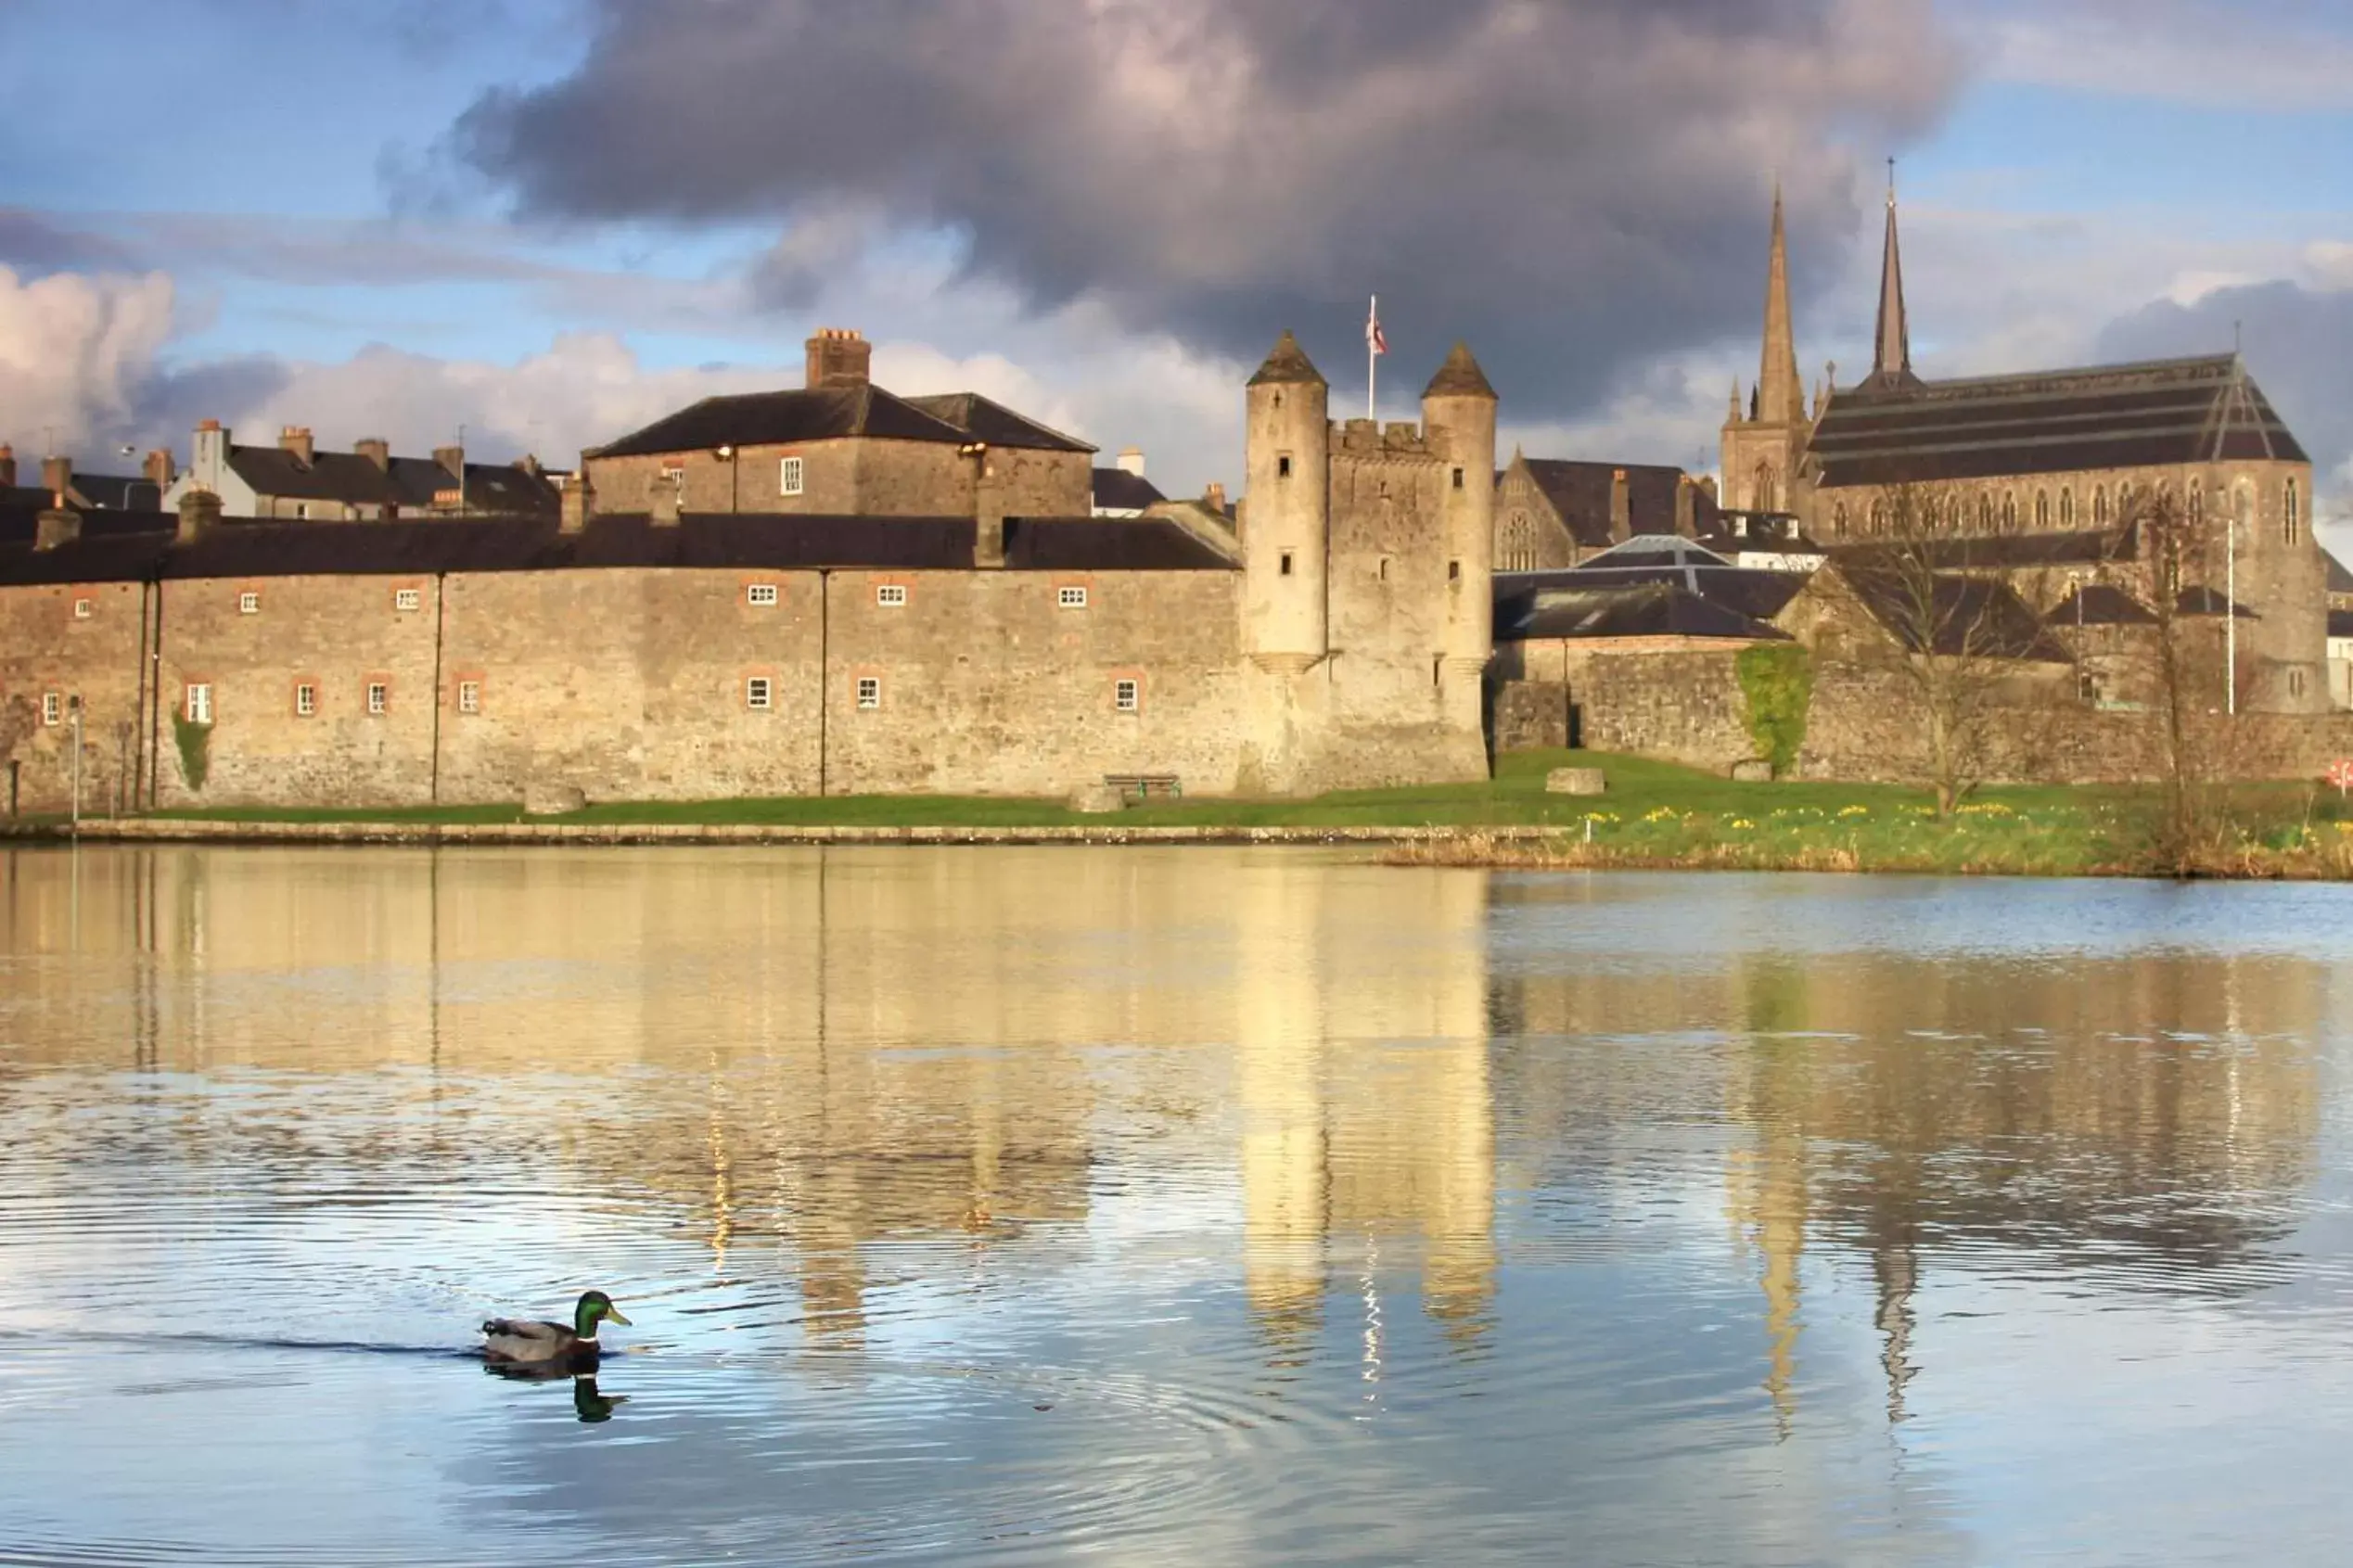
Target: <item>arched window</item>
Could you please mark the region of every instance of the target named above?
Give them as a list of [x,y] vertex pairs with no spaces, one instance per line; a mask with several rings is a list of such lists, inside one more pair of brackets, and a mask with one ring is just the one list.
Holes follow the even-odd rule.
[[2291,478],[2285,484],[2283,531],[2284,542],[2292,546],[2300,542],[2301,532],[2300,496],[2296,481]]
[[2014,493],[2005,491],[2001,503],[2001,531],[2006,534],[2015,533],[2017,526],[2017,510]]
[[2034,502],[2034,516],[2035,528],[2039,530],[2048,529],[2051,524],[2051,504],[2048,491],[2037,490]]
[[1886,506],[1884,499],[1874,499],[1871,507],[1870,520],[1871,531],[1874,538],[1885,534],[1886,523]]
[[1752,502],[1754,510],[1770,512],[1778,510],[1778,491],[1775,475],[1770,464],[1760,463],[1756,469]]
[[2193,478],[2188,486],[2187,517],[2193,524],[2203,522],[2206,513],[2206,499],[2204,487],[2202,479]]
[[2059,517],[2061,529],[2072,529],[2077,518],[2072,487],[2065,487],[2060,493],[2059,507]]
[[1840,501],[1834,505],[1833,523],[1834,533],[1836,538],[1846,539],[1848,529],[1848,515],[1846,502]]
[[2095,487],[2092,502],[2092,519],[2095,527],[2104,528],[2108,521],[2108,497],[2104,485]]
[[1990,491],[1980,495],[1978,506],[1978,533],[1989,534],[1994,530],[1995,514],[1995,504]]

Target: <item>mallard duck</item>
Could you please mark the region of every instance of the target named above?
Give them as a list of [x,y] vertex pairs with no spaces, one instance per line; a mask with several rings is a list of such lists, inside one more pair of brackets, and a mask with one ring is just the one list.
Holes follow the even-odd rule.
[[552,1321],[492,1318],[482,1324],[485,1358],[492,1362],[537,1365],[592,1361],[599,1355],[598,1330],[603,1320],[627,1326],[631,1321],[603,1291],[591,1290],[579,1297],[571,1327]]

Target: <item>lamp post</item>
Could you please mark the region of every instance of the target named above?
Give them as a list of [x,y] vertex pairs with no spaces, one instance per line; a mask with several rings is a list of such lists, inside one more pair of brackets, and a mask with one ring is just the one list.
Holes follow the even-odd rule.
[[71,835],[77,840],[81,809],[83,759],[83,699],[79,694],[72,694],[68,698],[73,748],[70,823]]
[[2247,509],[2248,498],[2244,488],[2238,491],[2226,524],[2226,713],[2233,718],[2236,712],[2236,627],[2237,610],[2235,579],[2236,541],[2240,524]]

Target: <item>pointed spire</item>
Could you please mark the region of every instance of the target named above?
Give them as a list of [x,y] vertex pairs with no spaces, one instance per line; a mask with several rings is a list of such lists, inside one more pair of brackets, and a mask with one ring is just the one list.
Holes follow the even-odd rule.
[[1902,282],[1893,159],[1889,162],[1882,290],[1878,314],[1873,384],[1891,388],[1918,383],[1912,368],[1907,314]]
[[1766,423],[1792,423],[1804,418],[1804,387],[1797,365],[1789,288],[1787,252],[1782,193],[1777,181],[1774,191],[1763,348],[1757,400],[1758,418]]
[[1249,385],[1284,384],[1325,384],[1324,379],[1306,355],[1292,332],[1286,328],[1257,373],[1250,378]]
[[1425,390],[1424,397],[1477,397],[1495,402],[1498,397],[1464,343],[1458,340]]
[[1742,415],[1740,376],[1735,372],[1732,383],[1729,412],[1730,422],[1737,423],[1741,421]]

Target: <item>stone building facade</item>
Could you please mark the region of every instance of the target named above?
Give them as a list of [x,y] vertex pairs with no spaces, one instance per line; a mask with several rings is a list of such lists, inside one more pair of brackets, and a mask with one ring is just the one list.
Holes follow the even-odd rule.
[[2097,577],[2146,599],[2196,586],[2227,596],[2248,612],[2229,653],[2242,706],[2261,712],[2314,713],[2327,710],[2325,559],[2311,532],[2312,464],[2235,355],[1956,380],[1924,381],[1912,366],[1895,202],[1889,193],[1873,370],[1857,385],[1820,392],[1809,413],[1796,366],[1784,230],[1775,200],[1761,376],[1744,413],[1737,395],[1721,436],[1728,507],[1794,513],[1811,538],[1830,546],[1863,541],[2130,531],[2160,514],[2186,518],[2195,544],[2163,573],[2136,534]]
[[[23,810],[63,809],[73,787],[72,703],[79,699],[85,805],[357,807],[508,802],[550,785],[604,800],[923,792],[1057,796],[1112,778],[1160,780],[1189,794],[1285,794],[1486,776],[1480,688],[1490,645],[1494,392],[1459,347],[1429,385],[1421,425],[1330,422],[1324,381],[1287,334],[1247,390],[1248,493],[1236,529],[1205,504],[1167,504],[1132,519],[1090,516],[1088,448],[1023,447],[1000,477],[1036,476],[1032,499],[1060,499],[1061,469],[1074,472],[1079,504],[1061,516],[979,510],[854,516],[660,508],[626,514],[569,504],[558,517],[374,521],[224,520],[211,492],[189,491],[179,514],[0,516],[0,741]],[[896,453],[845,438],[853,499],[889,500],[897,490],[857,487],[862,464],[889,474]],[[967,408],[967,430],[998,415]]]

